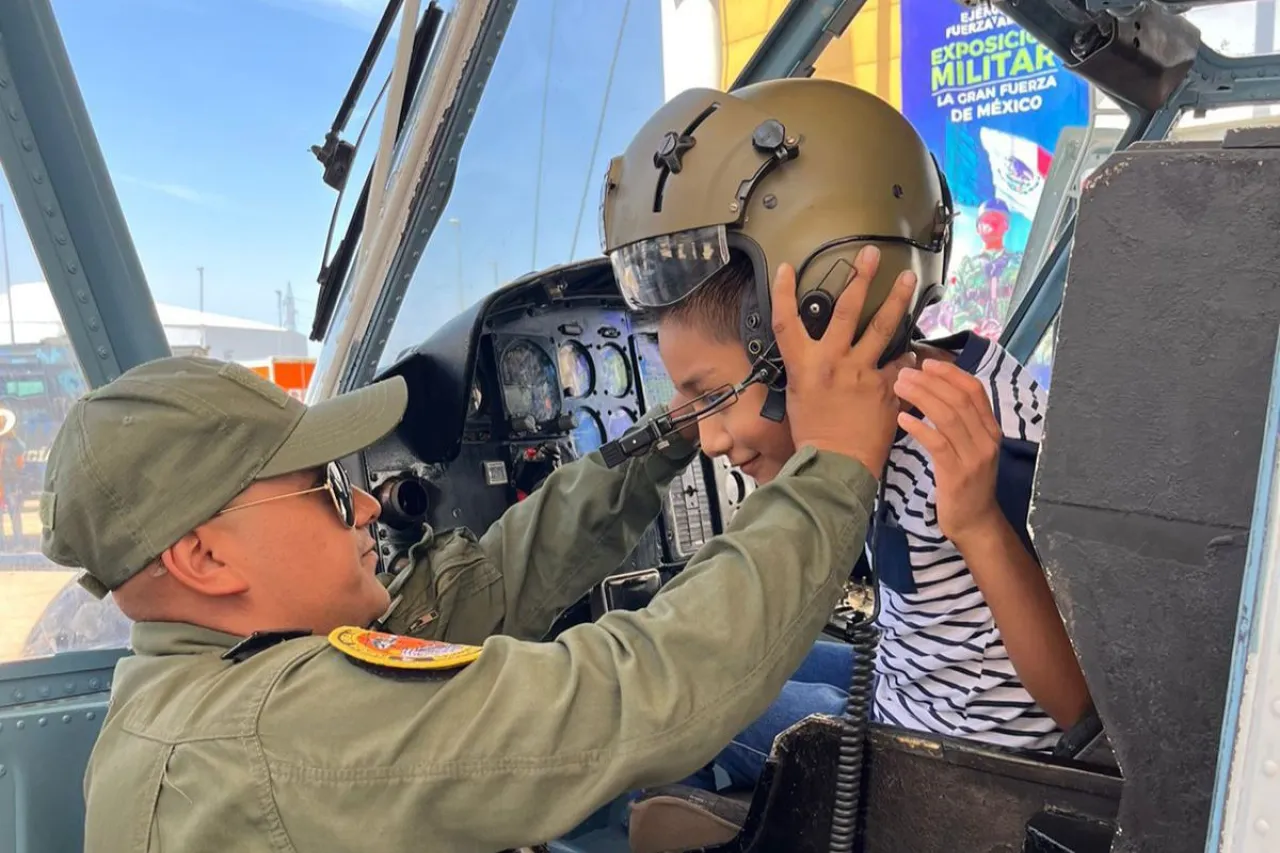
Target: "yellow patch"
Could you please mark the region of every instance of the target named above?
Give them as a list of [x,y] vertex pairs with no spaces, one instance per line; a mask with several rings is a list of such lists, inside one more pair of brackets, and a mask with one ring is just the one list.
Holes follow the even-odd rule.
[[348,626],[336,629],[327,636],[329,643],[349,658],[378,667],[396,670],[421,671],[449,670],[464,667],[479,657],[481,647],[440,642]]

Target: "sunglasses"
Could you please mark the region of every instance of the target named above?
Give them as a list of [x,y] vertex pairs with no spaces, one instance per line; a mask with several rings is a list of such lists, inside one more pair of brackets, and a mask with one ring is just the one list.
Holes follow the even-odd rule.
[[348,528],[356,528],[356,516],[351,485],[349,478],[343,467],[337,461],[328,463],[325,467],[325,482],[321,485],[302,490],[265,498],[225,508],[215,515],[220,515],[270,502],[324,491],[328,492],[339,517]]

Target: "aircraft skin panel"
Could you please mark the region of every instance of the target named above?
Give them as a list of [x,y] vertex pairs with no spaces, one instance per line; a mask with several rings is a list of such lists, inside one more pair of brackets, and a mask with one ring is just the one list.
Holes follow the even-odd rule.
[[0,696],[0,850],[28,853],[83,849],[83,773],[106,711],[114,664],[129,652],[122,649],[71,653],[4,664]]

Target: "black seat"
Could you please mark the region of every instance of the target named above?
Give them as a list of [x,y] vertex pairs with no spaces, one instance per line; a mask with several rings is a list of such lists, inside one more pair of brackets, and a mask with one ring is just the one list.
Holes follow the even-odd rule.
[[[807,786],[816,790],[831,786],[841,725],[837,719],[815,714],[780,735],[757,790],[714,793],[684,785],[661,786],[642,791],[631,806],[629,843],[632,853],[679,853],[739,842],[728,849],[747,849],[741,836],[754,806],[760,800],[758,825],[772,819],[764,814],[765,805],[778,800],[767,791],[777,774],[779,761],[801,748],[809,752],[828,749],[828,769],[804,760],[798,768],[791,762],[790,772],[805,772]],[[1115,771],[1116,763],[1098,714],[1092,710],[1059,739],[1051,757],[1103,771]],[[820,794],[809,799],[810,804],[820,808],[827,798]],[[829,816],[816,825],[819,834],[824,836]],[[1027,758],[1044,760],[1043,754],[1027,753]]]

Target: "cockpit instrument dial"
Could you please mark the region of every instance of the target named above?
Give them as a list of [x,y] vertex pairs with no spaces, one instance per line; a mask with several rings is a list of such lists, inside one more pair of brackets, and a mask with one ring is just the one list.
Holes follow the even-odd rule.
[[599,416],[593,409],[583,407],[577,410],[577,423],[571,434],[576,449],[579,455],[584,455],[599,448],[605,442],[605,432]]
[[507,347],[501,354],[499,365],[499,373],[504,402],[510,419],[531,417],[540,423],[555,419],[560,413],[560,385],[555,364],[543,349],[530,340],[519,340]]
[[631,389],[631,371],[626,356],[621,348],[614,344],[606,344],[601,347],[599,363],[601,390],[604,394],[615,397],[624,397]]
[[619,408],[608,413],[605,425],[606,434],[609,440],[616,439],[622,435],[636,423],[637,417],[635,413],[626,408]]
[[571,341],[561,345],[558,350],[558,358],[562,382],[566,396],[576,398],[584,397],[594,389],[594,368],[587,350],[579,343]]

